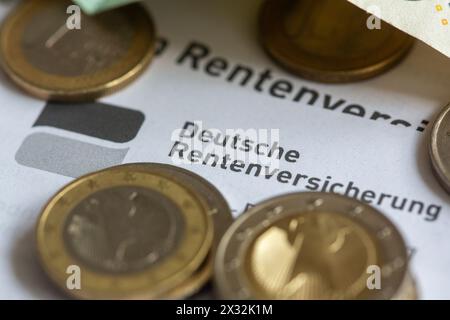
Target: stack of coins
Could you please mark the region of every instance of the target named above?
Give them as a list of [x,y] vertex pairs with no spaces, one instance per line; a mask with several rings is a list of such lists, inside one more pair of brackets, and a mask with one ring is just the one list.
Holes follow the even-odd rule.
[[367,25],[369,15],[345,0],[266,0],[260,13],[260,36],[263,46],[271,57],[282,66],[299,76],[316,81],[331,83],[341,83],[366,79],[377,75],[391,68],[403,58],[412,46],[414,40],[409,36],[388,24],[382,23],[380,29],[369,29]]
[[[58,192],[44,208],[37,225],[37,240],[38,252],[44,269],[57,286],[74,297],[93,299],[166,299],[185,298],[197,292],[210,279],[217,243],[232,220],[231,211],[221,194],[210,184],[199,176],[182,169],[160,164],[129,164],[96,172],[77,179]],[[67,270],[74,267],[80,271],[79,289],[69,286]]]
[[417,295],[413,279],[409,273],[407,252],[404,241],[394,225],[376,210],[356,200],[334,194],[320,193],[295,193],[277,197],[266,201],[256,206],[239,218],[226,233],[219,247],[215,263],[215,283],[220,297],[227,299],[415,299]]
[[450,103],[445,107],[444,107],[434,122],[432,132],[430,136],[429,145],[430,158],[431,160],[433,171],[439,182],[446,191],[450,193]]
[[6,19],[1,32],[0,54],[2,67],[14,82],[27,92],[39,98],[63,101],[93,100],[122,88],[134,80],[146,69],[153,57],[156,38],[152,20],[145,8],[138,4],[131,4],[120,9],[108,11],[95,16],[83,16],[78,27],[67,13],[67,8],[74,3],[69,0],[34,0],[32,1],[22,1]]
[[[140,163],[114,167],[84,176],[67,185],[54,196],[44,208],[37,225],[37,243],[40,259],[47,274],[65,292],[77,298],[98,299],[176,299],[189,297],[200,290],[210,279],[214,268],[215,287],[219,297],[227,299],[417,299],[415,283],[408,269],[408,258],[404,241],[395,226],[378,211],[353,199],[329,193],[297,193],[284,195],[265,201],[251,209],[232,224],[231,211],[220,192],[207,181],[193,173],[177,167],[161,164]],[[68,270],[74,267],[80,270],[79,289],[68,285]]]

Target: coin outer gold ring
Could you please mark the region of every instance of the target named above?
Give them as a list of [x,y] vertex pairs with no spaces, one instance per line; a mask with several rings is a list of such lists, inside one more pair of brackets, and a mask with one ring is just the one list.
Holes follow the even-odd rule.
[[[5,20],[1,28],[0,43],[0,65],[9,77],[21,88],[32,95],[45,100],[70,101],[90,101],[115,92],[127,86],[144,72],[154,57],[156,33],[152,18],[146,9],[141,4],[132,4],[122,9],[122,13],[135,15],[134,21],[139,24],[135,40],[125,56],[108,68],[91,74],[73,77],[68,77],[49,74],[40,70],[29,63],[21,49],[21,37],[27,25],[29,18],[33,16],[34,11],[47,4],[57,0],[35,0],[21,2]],[[124,67],[129,59],[135,59],[139,56],[138,63],[124,71]]]
[[251,287],[245,279],[243,261],[249,244],[264,230],[281,219],[288,217],[296,217],[299,213],[312,212],[327,212],[339,214],[348,217],[369,231],[370,235],[377,243],[386,262],[381,268],[388,267],[390,271],[383,279],[382,290],[375,290],[374,296],[379,299],[392,299],[399,290],[406,277],[408,260],[405,242],[395,226],[383,215],[373,208],[356,200],[335,194],[312,192],[304,192],[284,195],[267,200],[254,207],[237,219],[228,230],[220,243],[216,257],[214,268],[214,282],[218,295],[224,299],[260,299],[261,294],[252,291]]
[[435,121],[431,133],[429,141],[429,150],[433,171],[442,187],[450,194],[450,103],[440,112]]
[[[260,40],[265,50],[273,59],[277,63],[289,71],[303,78],[318,82],[327,83],[345,83],[358,81],[368,79],[376,76],[390,69],[400,62],[409,52],[415,42],[413,38],[405,34],[403,42],[399,49],[383,60],[363,67],[339,70],[328,70],[325,68],[316,68],[309,66],[307,60],[302,59],[301,55],[294,55],[299,52],[287,37],[281,35],[284,33],[278,28],[282,23],[283,18],[280,12],[281,7],[291,0],[266,0],[260,10],[259,28]],[[271,28],[277,29],[276,34],[274,32]],[[284,51],[283,48],[290,48]]]
[[[78,298],[93,299],[153,299],[184,282],[196,271],[203,262],[210,249],[213,235],[213,229],[211,220],[207,213],[207,207],[203,200],[194,196],[190,192],[171,180],[154,174],[138,172],[133,172],[128,170],[116,171],[107,169],[83,177],[69,184],[56,194],[44,208],[38,222],[36,234],[38,253],[45,271],[56,284],[67,293]],[[177,205],[182,213],[185,221],[185,237],[176,249],[174,253],[156,266],[152,266],[143,271],[126,274],[115,274],[96,271],[86,266],[78,258],[71,255],[65,244],[63,235],[65,223],[75,205],[91,193],[110,188],[116,186],[139,186],[152,189],[167,197]],[[81,290],[69,290],[66,286],[67,275],[66,270],[69,265],[78,265],[81,269]]]

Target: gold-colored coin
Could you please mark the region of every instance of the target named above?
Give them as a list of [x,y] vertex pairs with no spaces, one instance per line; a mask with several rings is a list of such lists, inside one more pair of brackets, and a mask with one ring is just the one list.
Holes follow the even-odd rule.
[[227,202],[220,192],[213,185],[203,178],[193,172],[171,165],[156,163],[135,163],[116,167],[117,171],[125,167],[131,170],[149,172],[166,177],[178,183],[198,196],[203,198],[208,207],[208,212],[212,219],[214,227],[214,235],[213,244],[208,258],[198,270],[183,284],[164,295],[165,298],[178,299],[188,297],[196,293],[210,280],[212,273],[212,266],[217,247],[223,235],[234,220]]
[[368,29],[367,22],[369,15],[345,0],[268,0],[264,3],[260,16],[260,36],[264,47],[270,56],[281,65],[299,76],[316,81],[331,83],[340,83],[361,80],[375,76],[392,67],[404,57],[413,44],[413,39],[409,36],[395,28],[383,22],[380,29]]
[[434,123],[430,139],[429,148],[433,170],[438,180],[445,190],[450,193],[450,103],[440,113]]
[[[390,299],[397,296],[406,278],[408,266],[407,251],[403,239],[393,224],[375,209],[353,199],[334,194],[322,193],[295,193],[274,198],[261,203],[239,218],[228,230],[219,246],[215,264],[215,282],[220,296],[227,299]],[[373,288],[368,286],[369,275],[375,274],[378,269],[382,288]]]
[[155,30],[150,16],[142,6],[135,4],[116,10],[109,11],[95,16],[82,16],[78,30],[67,13],[67,8],[74,3],[68,0],[35,0],[31,1],[22,1],[14,11],[6,18],[1,33],[0,54],[3,68],[13,81],[29,93],[40,98],[64,101],[92,100],[115,91],[127,85],[142,73],[153,57],[155,41]]
[[[173,180],[154,173],[137,171],[125,166],[119,170],[112,168],[87,175],[69,184],[56,194],[44,208],[37,227],[37,241],[39,256],[47,273],[58,286],[68,293],[76,297],[94,299],[160,298],[189,279],[204,262],[211,248],[213,235],[213,227],[207,205],[201,198]],[[69,276],[66,272],[71,265],[80,268],[80,290],[74,290],[67,286]]]

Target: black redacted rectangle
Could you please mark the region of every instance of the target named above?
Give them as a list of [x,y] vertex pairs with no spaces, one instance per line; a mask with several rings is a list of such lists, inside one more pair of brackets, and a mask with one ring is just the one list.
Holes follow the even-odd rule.
[[128,142],[135,138],[145,119],[144,114],[139,111],[98,102],[82,103],[75,104],[71,103],[48,102],[41,114],[32,127],[46,126],[57,128],[113,142],[120,143]]

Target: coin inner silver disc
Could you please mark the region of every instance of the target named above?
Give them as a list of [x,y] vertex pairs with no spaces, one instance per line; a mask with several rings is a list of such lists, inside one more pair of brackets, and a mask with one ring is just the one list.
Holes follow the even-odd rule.
[[111,188],[99,191],[89,196],[79,203],[71,212],[64,228],[64,236],[67,247],[76,257],[89,266],[101,271],[118,273],[122,272],[139,271],[161,261],[177,248],[184,234],[184,221],[181,211],[172,201],[158,193],[148,189],[140,187],[123,186]]

